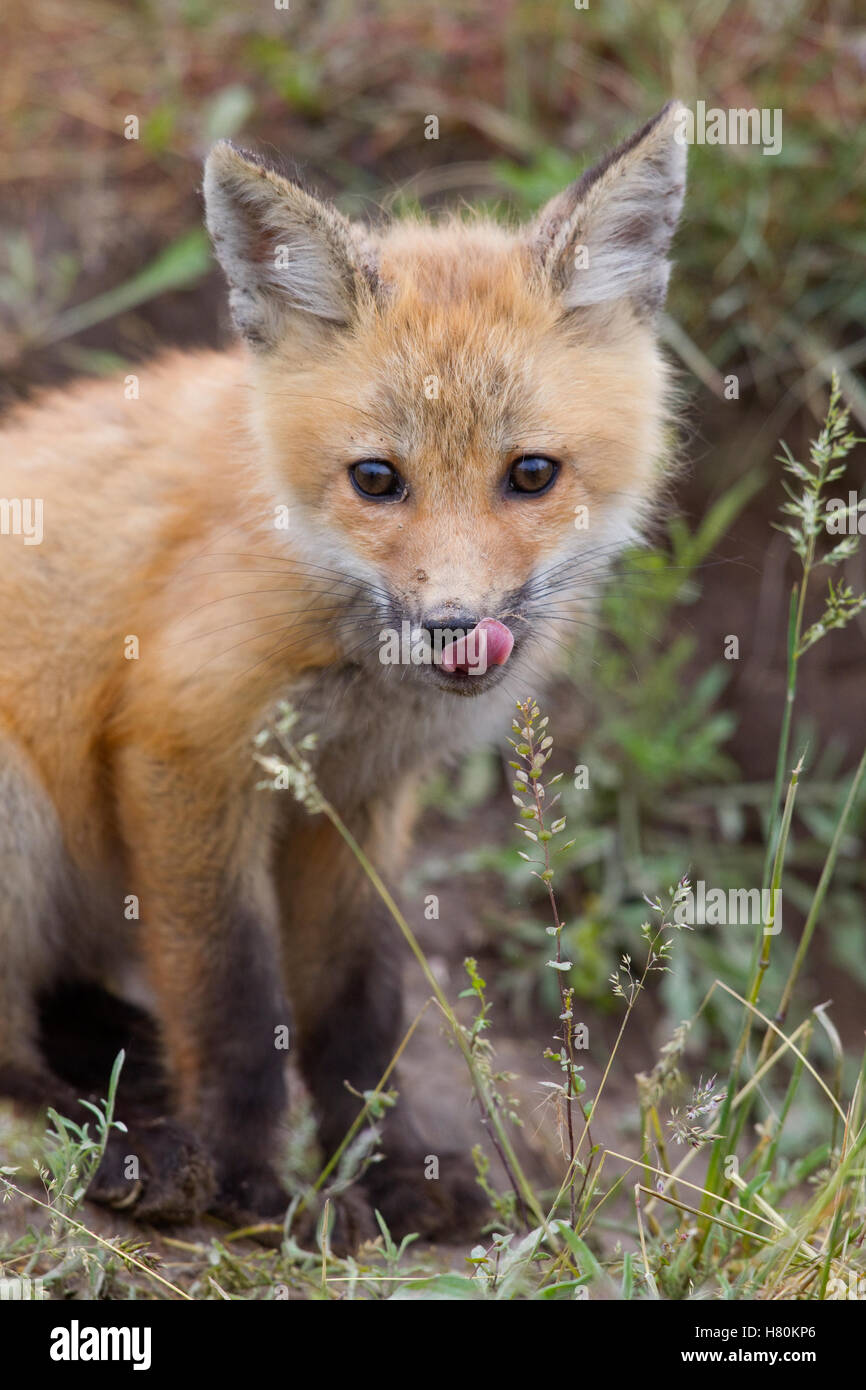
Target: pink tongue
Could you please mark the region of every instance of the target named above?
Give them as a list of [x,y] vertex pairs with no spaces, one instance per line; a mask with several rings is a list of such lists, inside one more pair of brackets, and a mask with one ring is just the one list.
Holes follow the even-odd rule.
[[507,626],[493,618],[484,618],[467,634],[443,648],[440,661],[441,668],[450,672],[462,671],[471,674],[483,674],[489,667],[505,665],[515,644],[513,635]]

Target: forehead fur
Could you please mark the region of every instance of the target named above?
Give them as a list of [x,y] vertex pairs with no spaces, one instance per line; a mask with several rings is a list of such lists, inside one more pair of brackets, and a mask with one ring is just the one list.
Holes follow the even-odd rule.
[[[358,456],[380,452],[417,461],[443,479],[481,456],[493,461],[525,448],[579,461],[587,482],[604,486],[607,466],[619,455],[648,471],[659,452],[666,378],[650,329],[626,311],[594,321],[592,333],[579,315],[567,312],[547,281],[536,274],[522,236],[486,220],[443,220],[400,222],[383,234],[376,247],[383,293],[366,304],[349,331],[286,336],[279,352],[258,364],[267,375],[269,403],[297,394],[294,417],[311,401],[309,432],[326,452],[340,426],[347,427]],[[324,398],[334,406],[325,416],[316,407]]]
[[[467,225],[453,219],[441,225],[418,223],[398,226],[382,240],[380,251],[381,278],[387,288],[379,311],[359,325],[358,335],[367,361],[377,363],[376,407],[411,448],[420,430],[426,435],[447,430],[459,415],[466,448],[471,442],[465,431],[486,433],[488,445],[507,448],[509,437],[528,427],[532,393],[529,383],[545,336],[552,331],[559,313],[555,304],[530,291],[526,266],[517,240],[492,224],[481,222]],[[499,440],[488,437],[495,420]]]
[[500,304],[503,310],[512,307],[515,293],[522,289],[526,280],[526,266],[517,254],[519,243],[513,232],[480,216],[467,221],[454,215],[437,222],[415,219],[395,223],[380,236],[378,244],[382,278],[391,289],[395,310],[409,296],[414,304],[424,303],[432,307],[481,300]]

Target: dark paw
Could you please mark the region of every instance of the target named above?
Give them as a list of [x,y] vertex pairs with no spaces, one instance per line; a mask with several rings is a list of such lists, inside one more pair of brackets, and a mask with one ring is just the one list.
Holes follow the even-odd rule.
[[[344,1257],[355,1252],[362,1243],[375,1239],[380,1233],[367,1191],[361,1186],[353,1186],[328,1201],[328,1246],[335,1255]],[[316,1235],[320,1232],[324,1213],[324,1204],[316,1222]]]
[[206,1152],[198,1140],[175,1121],[166,1118],[136,1122],[124,1133],[113,1130],[101,1164],[88,1189],[88,1199],[127,1213],[135,1219],[159,1224],[180,1223],[195,1219],[204,1213],[212,1203],[216,1187],[214,1168]]
[[337,1195],[332,1195],[326,1190],[318,1193],[308,1192],[305,1203],[295,1212],[289,1234],[299,1246],[306,1250],[321,1249],[324,1225],[327,1220],[327,1247],[331,1253],[339,1257],[351,1255],[365,1242],[374,1240],[380,1233],[367,1192],[360,1185],[350,1187]]
[[393,1236],[399,1238],[412,1232],[428,1237],[449,1237],[471,1234],[479,1231],[489,1211],[487,1199],[477,1182],[473,1164],[465,1155],[454,1153],[437,1154],[438,1176],[425,1176],[426,1172],[437,1171],[427,1156],[386,1155],[383,1161],[371,1167],[365,1179],[371,1202],[380,1212]]
[[268,1223],[281,1226],[289,1203],[288,1195],[270,1167],[263,1164],[244,1168],[236,1168],[225,1174],[220,1181],[210,1211],[236,1228]]

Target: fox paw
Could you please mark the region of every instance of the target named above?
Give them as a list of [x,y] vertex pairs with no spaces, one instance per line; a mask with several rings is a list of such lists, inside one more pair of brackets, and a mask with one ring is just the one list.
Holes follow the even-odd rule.
[[[235,1169],[220,1180],[214,1199],[209,1208],[210,1212],[236,1228],[261,1225],[281,1226],[289,1203],[288,1195],[269,1165],[262,1164]],[[272,1239],[260,1238],[269,1244],[279,1244],[279,1234],[275,1231]]]
[[462,1153],[445,1153],[437,1155],[436,1176],[425,1176],[430,1169],[428,1158],[402,1155],[388,1156],[369,1170],[365,1182],[372,1204],[380,1212],[392,1235],[398,1238],[414,1232],[428,1238],[466,1235],[479,1231],[489,1211],[487,1199],[477,1182],[474,1165]]
[[305,1249],[321,1248],[324,1222],[327,1217],[327,1247],[336,1256],[343,1257],[355,1252],[362,1243],[375,1239],[380,1233],[368,1195],[363,1186],[356,1184],[335,1195],[329,1194],[327,1190],[309,1201],[295,1216],[291,1230],[292,1237]]
[[168,1117],[134,1123],[126,1132],[112,1131],[103,1158],[86,1194],[90,1200],[126,1213],[138,1220],[159,1224],[182,1223],[199,1217],[211,1206],[216,1190],[216,1178],[212,1162],[199,1141],[178,1123]]

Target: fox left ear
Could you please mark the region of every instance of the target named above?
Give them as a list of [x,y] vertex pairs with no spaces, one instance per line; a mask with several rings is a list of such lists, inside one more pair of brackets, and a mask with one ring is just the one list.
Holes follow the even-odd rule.
[[373,299],[378,281],[373,254],[360,233],[346,218],[252,155],[224,141],[215,146],[205,164],[204,191],[207,224],[217,257],[229,281],[231,310],[237,327],[255,348],[272,349],[286,333],[290,316],[299,313],[322,325],[348,325],[364,302]]
[[628,300],[640,318],[651,318],[664,302],[670,268],[666,257],[679,218],[685,190],[686,148],[681,133],[684,108],[677,102],[669,102],[656,117],[546,205],[529,229],[531,255],[537,266],[561,296],[565,308],[570,309]]

